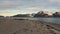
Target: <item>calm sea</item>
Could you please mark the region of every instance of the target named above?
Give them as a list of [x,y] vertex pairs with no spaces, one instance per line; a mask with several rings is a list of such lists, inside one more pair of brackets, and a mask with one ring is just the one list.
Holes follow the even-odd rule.
[[60,18],[37,18],[25,17],[16,17],[13,19],[17,18],[15,19],[26,19],[33,20],[42,21],[49,22],[53,23],[60,24]]
[[[26,17],[12,17],[12,19],[27,19],[32,20],[43,21],[53,23],[60,24],[60,18],[38,18]],[[1,17],[0,19],[2,19]]]

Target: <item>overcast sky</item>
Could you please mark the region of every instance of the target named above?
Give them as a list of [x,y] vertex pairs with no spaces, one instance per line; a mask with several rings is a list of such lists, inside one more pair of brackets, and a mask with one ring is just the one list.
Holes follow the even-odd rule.
[[10,15],[18,14],[22,14],[31,13],[35,13],[41,10],[48,10],[52,12],[53,12],[58,9],[60,9],[60,0],[0,0],[0,15],[9,16],[7,15],[11,16]]

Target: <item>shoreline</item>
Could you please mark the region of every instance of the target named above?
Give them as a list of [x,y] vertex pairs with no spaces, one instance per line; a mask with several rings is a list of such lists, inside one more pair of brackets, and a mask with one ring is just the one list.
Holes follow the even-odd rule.
[[[36,21],[38,22],[39,22],[53,29],[60,31],[60,25],[59,25],[55,23],[47,22],[43,21]],[[28,20],[31,21],[35,21],[37,20]],[[49,28],[48,27],[48,29],[49,29]]]
[[[41,34],[60,34],[60,25],[58,29],[58,25],[54,24],[51,24],[46,22],[38,21],[29,20],[19,19],[21,20],[13,19],[2,19],[4,20],[0,20],[0,34],[38,34],[36,33]],[[51,31],[52,31],[52,32],[51,33]]]

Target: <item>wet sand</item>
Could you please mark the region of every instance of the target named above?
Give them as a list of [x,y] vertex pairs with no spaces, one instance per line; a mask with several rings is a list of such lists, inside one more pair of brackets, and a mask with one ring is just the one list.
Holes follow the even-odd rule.
[[58,25],[45,22],[38,21],[26,20],[20,19],[22,20],[9,19],[4,19],[0,20],[0,34],[60,34],[60,26]]

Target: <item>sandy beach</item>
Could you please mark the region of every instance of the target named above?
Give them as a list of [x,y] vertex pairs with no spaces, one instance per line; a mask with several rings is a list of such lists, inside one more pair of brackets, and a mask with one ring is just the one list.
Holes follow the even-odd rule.
[[26,20],[21,20],[9,19],[3,19],[1,20],[0,21],[0,34],[60,34],[60,26],[55,24],[48,23],[39,21]]

